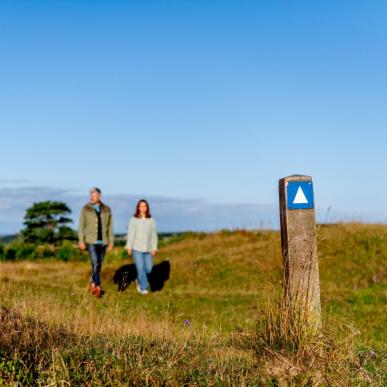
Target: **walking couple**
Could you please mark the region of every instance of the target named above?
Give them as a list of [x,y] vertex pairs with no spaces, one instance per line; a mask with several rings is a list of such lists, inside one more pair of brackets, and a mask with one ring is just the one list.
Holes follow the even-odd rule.
[[[111,208],[101,201],[101,190],[95,187],[90,190],[90,202],[84,206],[81,212],[78,235],[79,237],[79,246],[82,251],[87,249],[90,256],[92,271],[90,290],[92,294],[98,297],[102,296],[101,280],[100,275],[103,260],[106,253],[113,250],[114,244],[113,222]],[[146,200],[142,199],[137,204],[135,212],[129,223],[126,247],[129,256],[132,256],[137,270],[137,291],[142,294],[147,294],[149,286],[148,277],[152,270],[153,264],[153,258],[157,252],[158,238],[155,220],[151,216],[149,204]]]

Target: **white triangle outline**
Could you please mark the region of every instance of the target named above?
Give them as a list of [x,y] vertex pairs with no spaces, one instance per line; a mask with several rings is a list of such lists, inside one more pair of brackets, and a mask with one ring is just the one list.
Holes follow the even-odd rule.
[[294,199],[293,204],[307,204],[309,203],[300,185],[298,189],[298,190]]

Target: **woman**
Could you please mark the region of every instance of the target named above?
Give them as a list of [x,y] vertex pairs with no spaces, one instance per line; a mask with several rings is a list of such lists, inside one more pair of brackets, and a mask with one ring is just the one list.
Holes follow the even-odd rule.
[[149,283],[148,280],[148,276],[151,272],[153,264],[153,258],[156,254],[157,251],[158,239],[155,220],[151,216],[149,205],[146,200],[142,199],[137,204],[135,213],[129,223],[127,241],[127,245],[126,245],[129,256],[133,256],[137,271],[137,289],[140,294],[148,294]]

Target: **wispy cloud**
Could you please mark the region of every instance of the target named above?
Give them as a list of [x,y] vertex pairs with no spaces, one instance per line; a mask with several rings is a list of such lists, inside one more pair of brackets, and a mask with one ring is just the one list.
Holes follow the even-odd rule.
[[0,178],[0,183],[26,183],[29,181],[26,179],[18,179]]
[[[224,228],[278,228],[276,207],[270,205],[248,204],[222,204],[214,203],[201,199],[187,199],[158,196],[147,196],[154,215],[157,220],[160,231],[170,231],[201,230],[206,231]],[[82,195],[75,191],[71,190],[48,187],[26,187],[0,188],[0,234],[4,234],[16,232],[21,229],[25,210],[35,202],[45,200],[57,200],[66,202],[73,211],[74,226],[76,226],[80,210],[87,199],[87,195]],[[128,222],[133,213],[135,205],[140,196],[128,194],[118,194],[104,197],[104,201],[112,207],[115,220],[115,232],[125,232]]]

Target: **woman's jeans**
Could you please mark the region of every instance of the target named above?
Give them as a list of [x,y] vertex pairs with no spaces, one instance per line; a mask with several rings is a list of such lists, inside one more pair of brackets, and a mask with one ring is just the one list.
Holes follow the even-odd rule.
[[153,262],[153,258],[150,252],[141,252],[133,250],[133,257],[135,264],[137,272],[137,277],[139,285],[141,290],[147,290],[149,286],[148,277],[152,270]]
[[92,281],[96,286],[100,286],[101,282],[100,278],[100,274],[103,260],[105,255],[106,250],[106,246],[101,244],[89,244],[88,247],[88,251],[91,259],[92,269]]

